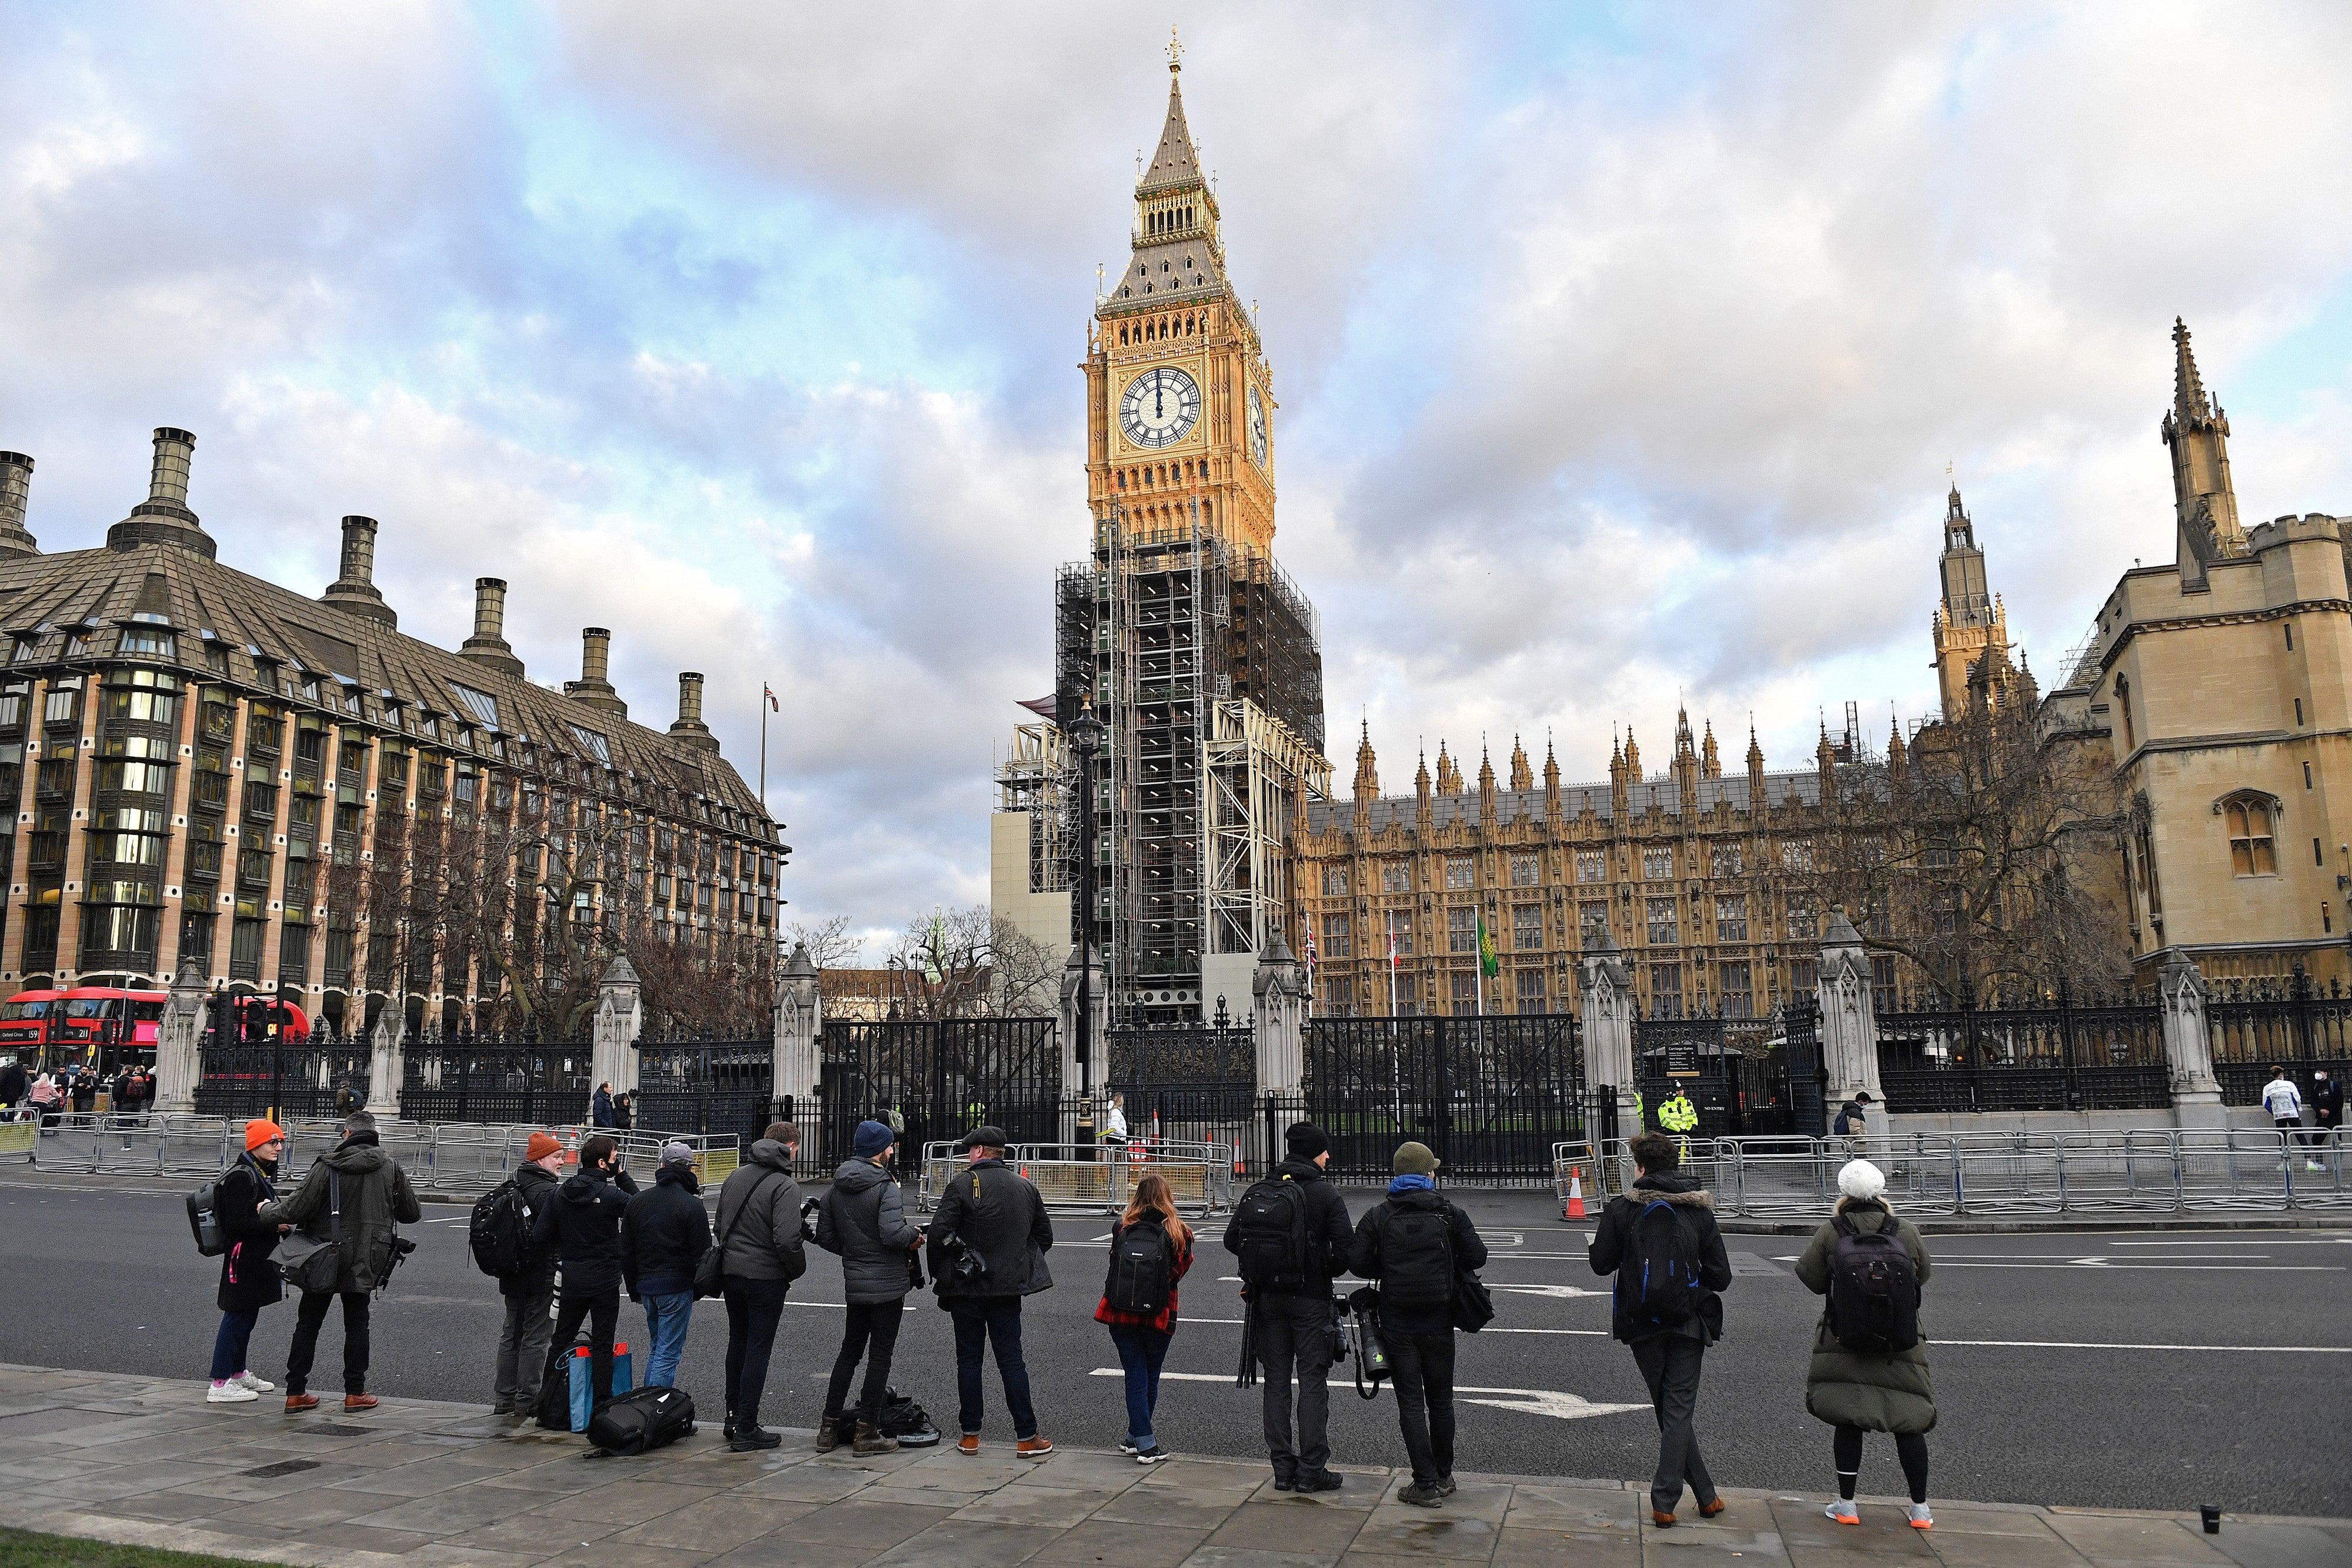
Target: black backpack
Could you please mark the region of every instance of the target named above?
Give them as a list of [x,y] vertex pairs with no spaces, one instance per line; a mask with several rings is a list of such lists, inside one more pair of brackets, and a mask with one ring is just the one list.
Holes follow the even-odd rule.
[[217,1218],[219,1191],[225,1176],[204,1184],[186,1196],[188,1216],[200,1256],[220,1257],[230,1249]]
[[691,1397],[681,1390],[667,1386],[646,1386],[611,1398],[593,1411],[585,1434],[590,1446],[608,1455],[635,1457],[693,1435],[697,1416]]
[[1832,1334],[1845,1349],[1865,1354],[1890,1354],[1914,1348],[1919,1342],[1917,1314],[1920,1289],[1916,1265],[1891,1220],[1874,1232],[1863,1232],[1842,1214],[1832,1221],[1835,1234],[1827,1304]]
[[1281,1293],[1296,1292],[1306,1289],[1310,1250],[1307,1196],[1301,1184],[1285,1178],[1268,1178],[1253,1185],[1243,1196],[1233,1223],[1241,1278],[1248,1287]]
[[1454,1300],[1455,1282],[1450,1206],[1432,1209],[1387,1206],[1379,1228],[1381,1257],[1380,1293],[1382,1305],[1428,1308],[1447,1306]]
[[1686,1323],[1696,1312],[1700,1290],[1696,1240],[1675,1205],[1654,1197],[1631,1218],[1629,1249],[1617,1272],[1616,1304],[1620,1315],[1637,1328],[1669,1329]]
[[530,1239],[521,1192],[517,1182],[510,1178],[477,1201],[471,1209],[467,1241],[478,1268],[493,1278],[509,1279],[521,1272],[528,1260]]
[[1174,1253],[1162,1225],[1147,1219],[1122,1227],[1112,1242],[1104,1293],[1106,1304],[1114,1311],[1148,1315],[1157,1314],[1165,1307],[1170,1294]]

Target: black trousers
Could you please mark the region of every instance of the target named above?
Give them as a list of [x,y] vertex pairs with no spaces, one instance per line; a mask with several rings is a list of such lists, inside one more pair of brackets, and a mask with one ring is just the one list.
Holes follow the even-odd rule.
[[[1833,1427],[1833,1457],[1843,1500],[1853,1500],[1860,1469],[1864,1433],[1861,1427],[1840,1426]],[[1924,1434],[1895,1434],[1898,1459],[1904,1471],[1913,1502],[1923,1504],[1927,1501],[1928,1456]]]
[[756,1427],[773,1344],[790,1284],[786,1281],[750,1279],[730,1275],[724,1278],[723,1294],[729,1321],[729,1340],[725,1361],[729,1416],[739,1432]]
[[[1255,1353],[1262,1370],[1262,1410],[1264,1432],[1272,1466],[1278,1479],[1312,1476],[1328,1468],[1328,1374],[1331,1348],[1331,1309],[1328,1291],[1316,1291],[1292,1296],[1268,1294],[1253,1306]],[[1292,1441],[1292,1377],[1297,1376],[1297,1444]]]
[[1717,1493],[1702,1458],[1694,1430],[1696,1399],[1701,1376],[1704,1343],[1686,1335],[1668,1333],[1634,1341],[1629,1345],[1649,1391],[1660,1432],[1660,1454],[1652,1486],[1652,1505],[1658,1511],[1673,1513],[1686,1480],[1696,1501],[1703,1506],[1715,1500]]
[[[583,1319],[589,1323],[591,1334],[591,1362],[592,1409],[612,1396],[614,1348],[621,1293],[616,1288],[594,1294],[575,1293],[566,1289],[562,1294],[551,1346],[558,1358],[569,1357]],[[562,1375],[570,1375],[566,1367]]]
[[1453,1397],[1455,1344],[1452,1330],[1433,1333],[1400,1333],[1383,1327],[1381,1339],[1388,1351],[1403,1438],[1416,1484],[1426,1486],[1453,1472],[1456,1420]]
[[849,1304],[846,1309],[844,1336],[831,1375],[823,1414],[828,1422],[841,1417],[850,1384],[862,1355],[867,1369],[856,1415],[860,1423],[872,1426],[877,1421],[887,1388],[896,1344],[904,1314],[904,1298],[880,1302]]
[[342,1304],[344,1385],[347,1396],[364,1393],[370,1357],[370,1300],[367,1292],[304,1291],[299,1303],[297,1323],[288,1354],[287,1383],[289,1395],[305,1394],[314,1360],[318,1338],[331,1304],[339,1297]]

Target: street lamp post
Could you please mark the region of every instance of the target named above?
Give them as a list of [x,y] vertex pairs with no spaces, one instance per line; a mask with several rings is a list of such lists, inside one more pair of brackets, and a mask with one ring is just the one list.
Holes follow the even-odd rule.
[[1069,727],[1069,737],[1078,761],[1079,852],[1080,855],[1078,941],[1079,971],[1074,1059],[1079,1073],[1080,1106],[1076,1127],[1079,1142],[1091,1153],[1094,1142],[1091,948],[1096,921],[1094,758],[1101,744],[1103,726],[1093,715],[1090,694],[1082,697],[1081,712]]

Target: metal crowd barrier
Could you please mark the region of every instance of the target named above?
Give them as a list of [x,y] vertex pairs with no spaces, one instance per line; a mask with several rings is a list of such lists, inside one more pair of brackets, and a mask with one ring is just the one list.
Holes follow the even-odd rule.
[[[81,1173],[160,1176],[212,1175],[226,1169],[242,1152],[247,1118],[173,1114],[138,1118],[95,1113],[59,1116],[52,1126],[24,1121],[0,1122],[0,1158],[24,1153],[38,1169]],[[546,1131],[560,1139],[569,1164],[593,1127],[415,1123],[383,1119],[376,1125],[380,1145],[402,1165],[419,1189],[486,1193],[522,1165],[530,1135]],[[697,1171],[707,1186],[723,1180],[740,1162],[739,1140],[733,1136],[632,1131],[619,1135],[632,1178],[650,1183],[664,1144],[679,1140],[695,1148]],[[341,1141],[341,1123],[333,1120],[299,1119],[284,1124],[289,1147],[280,1163],[280,1186],[301,1180],[311,1162]]]
[[[1838,1170],[1852,1157],[1868,1157],[1887,1174],[1889,1197],[1897,1208],[1912,1214],[1990,1217],[2072,1213],[2166,1213],[2352,1207],[2352,1152],[2341,1130],[2208,1129],[2150,1128],[2090,1132],[1908,1133],[1818,1138],[1739,1137],[1687,1140],[1682,1169],[1714,1195],[1718,1213],[1739,1218],[1821,1217],[1836,1204]],[[1624,1140],[1562,1143],[1554,1145],[1555,1186],[1565,1212],[1572,1175],[1581,1175],[1588,1206],[1622,1190],[1633,1173]]]
[[[1139,1140],[1122,1146],[1074,1144],[1017,1144],[1006,1150],[1006,1162],[1037,1187],[1049,1211],[1098,1213],[1126,1207],[1137,1183],[1148,1173],[1166,1177],[1180,1212],[1204,1215],[1230,1209],[1235,1198],[1232,1145],[1215,1143]],[[925,1213],[935,1208],[946,1186],[968,1162],[952,1142],[926,1143],[921,1151],[917,1205]]]

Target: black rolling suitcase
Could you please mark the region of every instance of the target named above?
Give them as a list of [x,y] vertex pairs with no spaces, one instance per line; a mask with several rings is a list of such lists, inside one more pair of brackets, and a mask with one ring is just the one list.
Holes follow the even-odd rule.
[[695,1427],[695,1408],[690,1396],[679,1389],[664,1386],[648,1386],[613,1397],[594,1411],[587,1426],[586,1439],[593,1448],[615,1456],[633,1456],[651,1451],[693,1434]]

